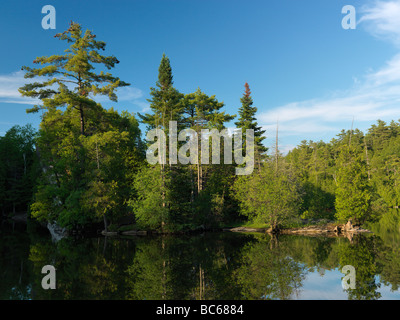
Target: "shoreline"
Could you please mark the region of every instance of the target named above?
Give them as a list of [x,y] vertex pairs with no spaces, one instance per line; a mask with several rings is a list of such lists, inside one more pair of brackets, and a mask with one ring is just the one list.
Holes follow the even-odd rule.
[[301,227],[297,227],[274,230],[270,228],[257,228],[241,226],[237,227],[223,227],[206,229],[208,228],[200,228],[177,232],[167,232],[163,233],[159,231],[139,230],[112,231],[110,232],[101,231],[102,236],[136,236],[159,235],[165,234],[172,235],[187,235],[208,232],[226,232],[249,233],[257,233],[283,235],[297,235],[337,237],[338,236],[343,236],[347,237],[355,234],[364,233],[372,233],[371,231],[358,226],[353,226],[350,220],[347,224],[342,224],[335,222],[330,222],[323,224],[312,224]]
[[283,235],[296,235],[319,236],[335,236],[333,237],[341,236],[345,236],[352,235],[360,233],[372,233],[371,231],[363,228],[359,226],[353,226],[351,223],[343,224],[332,222],[320,225],[316,224],[309,225],[302,227],[298,227],[283,229],[276,231],[271,230],[271,228],[258,228],[244,227],[224,228],[223,231],[230,232],[240,232],[247,233],[251,232],[272,234]]
[[[308,224],[303,226],[273,230],[270,228],[256,228],[249,226],[225,227],[205,228],[203,225],[195,229],[185,230],[174,232],[162,232],[154,230],[143,230],[137,229],[112,231],[104,232],[106,231],[97,229],[97,234],[109,237],[116,236],[137,236],[160,235],[188,235],[209,232],[226,232],[249,233],[257,233],[283,235],[294,235],[317,236],[335,237],[340,236],[349,236],[361,233],[372,233],[371,231],[358,226],[353,226],[350,220],[345,224],[341,224],[337,222],[330,221],[321,224],[319,220],[314,223]],[[58,238],[73,235],[74,232],[69,233],[64,230],[57,230],[60,228],[48,228],[51,226],[47,225],[46,226],[54,238]],[[20,213],[9,220],[18,223],[26,223],[27,217],[26,213]]]

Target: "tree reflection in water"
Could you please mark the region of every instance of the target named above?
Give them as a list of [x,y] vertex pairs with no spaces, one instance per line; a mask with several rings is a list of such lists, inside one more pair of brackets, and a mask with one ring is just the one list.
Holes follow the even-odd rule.
[[[283,235],[278,238],[260,234],[214,233],[189,236],[169,236],[118,238],[63,239],[53,243],[49,234],[18,228],[7,228],[3,226],[0,235],[0,268],[4,276],[0,288],[0,298],[5,299],[203,299],[223,300],[230,299],[299,299],[307,287],[308,275],[314,273],[322,275],[328,271],[339,273],[337,283],[341,285],[341,277],[345,276],[337,271],[346,265],[353,265],[356,270],[356,290],[349,289],[345,292],[348,299],[374,299],[385,298],[382,286],[398,292],[400,281],[400,249],[397,241],[392,241],[393,237],[386,234],[381,229],[379,235],[355,235],[350,242],[347,238],[312,237]],[[49,263],[57,269],[57,290],[43,290],[41,286],[41,268]],[[329,292],[334,289],[325,285],[322,290]]]

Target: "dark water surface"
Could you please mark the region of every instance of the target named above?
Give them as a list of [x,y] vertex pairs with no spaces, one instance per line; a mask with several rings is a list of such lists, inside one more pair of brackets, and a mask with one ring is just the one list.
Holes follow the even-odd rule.
[[[215,233],[187,236],[175,236],[73,239],[69,238],[53,242],[49,233],[39,232],[32,226],[3,224],[0,231],[0,299],[90,299],[209,299],[218,300],[233,299],[400,299],[400,233],[398,211],[394,211],[378,224],[371,226],[372,234],[354,236],[351,242],[348,238],[291,236],[287,235],[274,239],[267,235],[255,234]],[[41,271],[44,265],[53,265],[56,269],[56,290],[44,290],[40,284],[44,275]],[[341,269],[346,265],[352,265],[356,271],[355,289],[343,289]]]

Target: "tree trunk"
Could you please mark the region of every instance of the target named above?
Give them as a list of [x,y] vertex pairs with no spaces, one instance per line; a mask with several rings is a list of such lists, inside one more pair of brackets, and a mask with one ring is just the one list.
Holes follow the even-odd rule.
[[105,232],[108,232],[107,221],[106,216],[107,215],[103,214],[103,220],[104,224]]
[[85,129],[84,116],[84,112],[82,107],[79,108],[80,116],[81,131],[81,135],[84,135],[85,133]]
[[370,169],[369,165],[370,166],[368,154],[368,150],[365,137],[364,135],[364,147],[366,155],[366,159],[368,170],[367,169],[368,175],[368,180],[370,180],[371,179],[370,174]]
[[200,163],[198,163],[197,166],[197,189],[199,195],[200,193],[201,188],[200,179]]

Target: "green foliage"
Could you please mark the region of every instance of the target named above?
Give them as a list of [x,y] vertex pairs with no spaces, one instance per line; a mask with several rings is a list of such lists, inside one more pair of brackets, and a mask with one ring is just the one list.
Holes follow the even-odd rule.
[[77,23],[71,22],[70,27],[62,33],[56,34],[55,37],[67,42],[70,46],[65,51],[65,55],[54,55],[47,57],[37,57],[32,63],[44,66],[39,68],[33,68],[26,66],[22,67],[22,70],[26,71],[24,78],[47,77],[47,81],[30,83],[18,89],[23,96],[37,98],[42,101],[42,105],[35,106],[26,112],[37,112],[41,109],[50,110],[50,109],[68,107],[76,110],[80,120],[80,133],[84,136],[86,129],[86,113],[91,111],[91,109],[96,108],[96,102],[91,99],[90,95],[107,95],[111,101],[117,101],[115,90],[119,87],[130,85],[122,81],[117,77],[112,76],[109,72],[102,71],[98,73],[95,72],[95,65],[103,66],[108,70],[112,68],[119,63],[118,59],[113,56],[104,56],[99,53],[100,50],[105,50],[106,42],[95,40],[96,36],[88,29],[83,33],[81,25]]
[[[265,131],[260,127],[256,121],[257,108],[253,106],[253,100],[251,96],[251,92],[248,83],[245,83],[245,92],[240,100],[242,104],[238,111],[239,116],[237,122],[235,122],[236,128],[239,129],[241,134],[245,134],[247,129],[251,129],[254,130],[255,159],[256,163],[260,163],[265,156],[265,154],[269,149],[263,145],[262,141],[266,138],[264,135]],[[243,139],[242,146],[243,152],[245,155],[246,143],[245,139]]]
[[47,77],[48,81],[30,83],[19,89],[22,95],[41,99],[42,104],[27,112],[45,110],[40,127],[37,144],[42,170],[41,178],[38,182],[37,188],[31,208],[32,216],[42,221],[56,221],[61,225],[70,229],[75,227],[103,221],[107,230],[107,219],[112,223],[128,213],[127,200],[133,195],[132,186],[134,176],[143,159],[143,147],[140,140],[139,124],[134,115],[126,112],[119,113],[112,109],[106,110],[92,98],[96,95],[107,95],[111,101],[117,101],[116,88],[129,85],[107,72],[97,70],[100,66],[111,70],[119,61],[113,56],[103,56],[98,52],[105,49],[105,42],[95,40],[96,36],[90,31],[83,32],[79,24],[72,22],[68,30],[54,36],[69,43],[64,55],[57,55],[35,58],[34,63],[44,66],[40,68],[23,67],[26,78]]
[[335,174],[335,164],[333,151],[331,146],[323,142],[316,143],[311,141],[302,141],[301,145],[290,151],[285,158],[298,177],[303,187],[303,201],[301,209],[303,218],[309,219],[332,218],[333,216],[336,184],[334,180]]
[[31,207],[33,217],[39,220],[54,220],[66,227],[71,228],[75,226],[101,221],[107,218],[112,222],[129,213],[126,202],[132,195],[132,185],[134,177],[139,165],[144,159],[138,143],[140,136],[140,132],[137,121],[134,116],[127,113],[120,115],[115,111],[111,109],[107,111],[99,107],[96,117],[93,121],[98,123],[88,126],[93,135],[84,136],[80,135],[79,124],[75,117],[68,116],[75,111],[70,108],[63,112],[56,110],[49,111],[44,115],[39,133],[38,142],[43,169],[42,178],[39,183],[34,202]]
[[135,200],[129,200],[138,223],[145,228],[156,229],[160,229],[167,216],[167,209],[165,205],[163,207],[163,200],[166,201],[162,197],[162,178],[158,167],[143,167],[138,173],[134,182],[134,186],[137,196]]
[[338,220],[344,222],[350,219],[354,219],[357,224],[365,222],[368,218],[371,212],[371,190],[368,178],[366,162],[362,158],[355,150],[345,145],[341,149],[337,161],[337,167],[338,169],[336,178],[337,184],[335,204],[336,209],[336,213]]
[[[26,228],[19,224],[3,224],[0,234],[0,266],[3,276],[0,286],[0,298],[4,300],[14,299],[63,300],[157,299],[178,300],[208,299],[215,300],[272,299],[292,299],[310,297],[309,279],[335,276],[337,285],[332,288],[331,281],[322,281],[320,291],[346,298],[343,293],[350,299],[360,299],[395,298],[398,290],[400,283],[400,261],[398,212],[391,212],[383,224],[388,230],[377,230],[377,236],[364,234],[353,237],[351,242],[342,237],[311,237],[283,235],[277,238],[259,234],[215,233],[187,236],[170,236],[121,238],[103,237],[97,238],[87,237],[83,239],[66,238],[56,242],[51,240],[47,233],[38,233],[42,229]],[[57,290],[42,290],[41,283],[43,278],[42,267],[50,262],[57,269]],[[353,265],[356,270],[356,288],[343,291],[340,285],[341,271],[344,265]]]
[[[138,196],[130,202],[138,222],[147,228],[152,228],[164,231],[174,231],[185,230],[200,226],[209,227],[222,223],[229,207],[229,178],[233,182],[232,166],[225,166],[203,165],[199,163],[185,166],[181,164],[174,165],[162,164],[142,169],[135,180],[134,187]],[[164,54],[160,63],[158,80],[155,88],[151,88],[150,108],[152,113],[139,116],[148,129],[157,128],[164,130],[166,137],[167,152],[166,161],[169,162],[169,121],[178,121],[178,130],[187,129],[194,129],[200,138],[201,129],[215,129],[222,130],[225,122],[231,121],[235,117],[221,111],[225,104],[217,100],[215,96],[208,96],[199,89],[193,93],[185,95],[179,93],[173,86],[172,70],[169,60]],[[181,141],[178,146],[182,145]]]
[[160,63],[159,70],[158,80],[155,87],[150,88],[151,99],[149,99],[150,104],[151,114],[145,114],[143,115],[139,113],[138,115],[142,122],[147,125],[149,129],[159,128],[164,130],[167,135],[168,131],[168,121],[179,121],[181,118],[183,110],[182,100],[183,96],[178,90],[173,87],[173,82],[172,70],[169,59],[164,53]]
[[36,132],[30,124],[23,127],[14,126],[7,131],[4,137],[0,137],[0,208],[2,215],[12,215],[18,212],[26,212],[31,201],[34,188],[38,174],[38,165],[35,147],[35,140]]
[[[44,111],[37,140],[32,129],[15,127],[0,139],[0,206],[3,214],[25,209],[29,203],[32,217],[42,221],[57,221],[68,229],[103,221],[106,230],[109,223],[117,229],[119,219],[133,214],[142,228],[166,231],[179,231],[196,228],[221,226],[237,222],[245,216],[252,223],[274,226],[290,223],[291,218],[347,220],[351,218],[358,224],[384,214],[387,208],[398,207],[400,203],[400,122],[392,121],[389,125],[379,119],[365,134],[359,130],[343,130],[329,142],[304,141],[284,157],[276,150],[277,158],[273,161],[266,156],[267,149],[263,144],[265,131],[258,125],[256,117],[257,109],[253,104],[250,88],[246,82],[235,126],[243,133],[248,129],[254,129],[256,170],[251,176],[236,177],[234,164],[201,164],[201,151],[198,155],[199,162],[186,165],[169,163],[169,121],[178,121],[178,130],[193,129],[199,138],[203,129],[223,130],[236,116],[223,111],[225,104],[214,95],[208,95],[199,88],[193,93],[181,94],[174,86],[171,62],[163,53],[155,87],[150,88],[150,113],[138,114],[140,121],[150,129],[162,129],[166,133],[167,163],[150,167],[144,164],[145,145],[141,141],[139,123],[135,116],[126,112],[119,113],[112,109],[106,110],[94,100],[94,95],[105,95],[112,101],[117,101],[116,89],[129,85],[107,71],[119,63],[117,58],[100,54],[107,47],[105,42],[96,40],[96,36],[89,30],[83,31],[81,25],[71,22],[69,29],[54,36],[68,44],[65,53],[46,57],[37,57],[33,62],[37,67],[24,66],[25,77],[29,79],[40,77],[43,81],[29,83],[19,89],[23,96],[41,99],[41,105],[35,106],[27,112]],[[39,155],[41,171],[39,180],[39,162],[35,162],[35,152]],[[225,144],[222,140],[220,158]]]
[[277,171],[275,164],[271,161],[267,161],[262,167],[260,172],[238,178],[234,185],[233,190],[234,194],[240,205],[241,213],[247,216],[253,221],[267,224],[274,229],[278,226],[282,226],[293,217],[298,216],[301,202],[301,186],[289,166],[283,161]]
[[259,241],[255,244],[249,244],[243,249],[242,264],[240,268],[236,270],[238,284],[242,289],[242,298],[248,300],[261,300],[259,299],[274,300],[278,299],[282,300],[289,299],[301,285],[306,273],[305,266],[291,258],[288,254],[286,248],[278,247],[274,247],[273,239]]
[[356,235],[352,244],[344,243],[339,244],[338,251],[340,269],[346,265],[350,265],[354,267],[356,271],[355,284],[355,289],[347,289],[349,300],[376,300],[380,298],[381,294],[378,290],[380,285],[376,280],[375,274],[380,273],[380,266],[376,261],[378,252],[377,252],[376,247],[381,247],[379,240],[372,237],[364,237],[360,235]]

